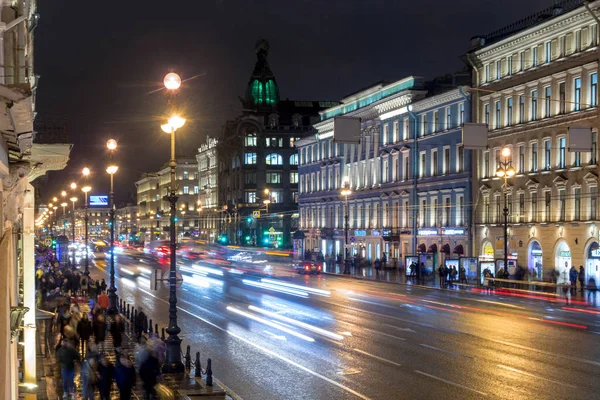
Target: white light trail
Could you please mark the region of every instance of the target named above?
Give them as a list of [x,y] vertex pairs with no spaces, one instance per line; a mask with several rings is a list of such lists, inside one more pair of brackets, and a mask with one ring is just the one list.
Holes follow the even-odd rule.
[[244,284],[261,288],[291,295],[299,297],[308,298],[308,294],[307,292],[290,289],[280,286],[267,283],[250,280],[245,279],[241,281],[244,283]]
[[294,330],[290,329],[275,322],[273,322],[257,316],[229,306],[228,305],[227,310],[237,314],[248,318],[264,324],[292,335],[304,340],[311,342],[316,341],[310,337],[294,331]]
[[265,278],[261,280],[262,282],[290,288],[304,291],[318,295],[329,297],[332,293],[329,291],[323,290],[309,287],[297,285],[272,279]]
[[253,311],[263,314],[282,321],[305,329],[322,335],[335,340],[342,340],[345,338],[343,336],[314,326],[300,321],[295,320],[291,318],[269,311],[250,305],[248,308]]
[[218,276],[223,276],[223,271],[219,269],[212,268],[201,266],[197,264],[195,264],[191,267],[197,272],[211,274],[220,275]]

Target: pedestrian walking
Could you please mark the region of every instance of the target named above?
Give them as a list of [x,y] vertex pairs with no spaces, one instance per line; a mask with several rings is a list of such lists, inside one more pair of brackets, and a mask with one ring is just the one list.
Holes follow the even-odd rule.
[[97,384],[98,380],[97,366],[96,359],[92,358],[88,358],[82,363],[81,372],[81,385],[83,400],[94,400],[95,388]]
[[95,342],[100,352],[104,352],[104,343],[106,335],[107,325],[105,321],[104,316],[99,315],[97,319],[93,324],[93,327]]
[[569,279],[571,286],[571,291],[574,292],[576,291],[576,285],[578,273],[574,266],[572,265],[569,271]]
[[142,333],[144,329],[145,319],[146,318],[145,314],[142,310],[141,308],[140,308],[135,319],[134,324],[135,334],[136,332],[136,338],[138,343],[140,342]]
[[102,278],[102,280],[99,286],[100,288],[101,293],[105,293],[106,291],[107,285],[104,278],[103,280]]
[[75,363],[80,361],[79,355],[69,340],[64,339],[60,342],[60,346],[57,351],[56,356],[60,366],[62,380],[63,394],[63,399],[68,399],[71,395],[74,400],[75,398],[75,387],[74,383],[75,375]]
[[77,333],[79,337],[81,348],[82,354],[85,354],[90,337],[92,333],[92,325],[88,317],[87,313],[84,313],[82,318],[79,322],[77,326]]
[[97,298],[98,292],[98,286],[95,280],[93,279],[88,279],[88,290],[90,299],[92,299],[95,303]]
[[110,393],[112,388],[112,384],[115,370],[113,365],[105,356],[101,356],[97,366],[98,376],[98,382],[97,384],[100,395],[100,400],[110,400]]
[[582,265],[579,268],[578,279],[580,283],[580,289],[582,293],[584,292],[585,282],[585,271]]
[[119,390],[120,400],[131,400],[132,391],[136,384],[136,372],[132,362],[126,354],[122,354],[117,365],[115,369],[115,378],[116,384]]
[[80,282],[81,292],[83,297],[87,297],[88,293],[88,289],[89,289],[88,285],[89,283],[88,278],[86,275],[82,275]]
[[110,329],[109,330],[112,336],[113,340],[113,345],[116,353],[119,353],[121,351],[122,335],[125,329],[123,321],[118,314],[114,316],[113,321],[110,325]]
[[106,312],[110,304],[109,299],[106,293],[102,292],[98,295],[98,305],[102,310],[104,315],[106,315]]
[[440,264],[438,268],[439,280],[439,286],[442,287],[444,286],[445,282],[444,272],[444,268],[443,264]]
[[375,263],[374,261],[374,265],[376,272],[376,273],[378,276],[381,269],[381,262],[379,258],[376,258]]
[[459,283],[468,283],[466,276],[466,271],[465,267],[461,265],[459,268]]
[[156,398],[156,394],[155,387],[157,383],[160,372],[159,359],[151,352],[146,358],[140,365],[140,377],[142,381],[142,385],[145,393],[145,399],[149,400]]

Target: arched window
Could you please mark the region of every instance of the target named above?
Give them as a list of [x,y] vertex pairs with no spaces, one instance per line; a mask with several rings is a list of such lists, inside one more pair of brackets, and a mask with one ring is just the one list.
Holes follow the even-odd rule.
[[248,147],[253,147],[257,145],[257,137],[256,133],[247,133],[246,137],[245,138],[245,146]]
[[297,153],[290,155],[290,165],[298,165],[298,153]]
[[283,165],[282,156],[278,154],[274,153],[271,153],[266,156],[266,164],[269,165]]

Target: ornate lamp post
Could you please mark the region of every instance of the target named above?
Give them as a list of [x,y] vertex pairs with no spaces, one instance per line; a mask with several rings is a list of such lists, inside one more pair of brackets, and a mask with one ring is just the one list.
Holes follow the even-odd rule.
[[[117,299],[115,283],[114,250],[115,218],[114,186],[114,175],[118,170],[118,166],[114,165],[109,165],[105,171],[110,175],[110,213],[109,211],[110,219],[110,264],[111,268],[110,273],[110,286],[108,291],[109,293],[110,309],[114,311],[117,307]],[[117,142],[113,139],[109,139],[106,144],[111,154],[111,161],[114,150],[117,148]]]
[[514,176],[516,173],[515,169],[511,165],[511,151],[509,147],[504,147],[501,152],[502,157],[499,161],[499,166],[496,172],[496,176],[504,179],[503,191],[504,197],[504,207],[503,212],[504,220],[503,224],[504,236],[504,270],[508,272],[508,213],[509,213],[507,196],[508,192],[507,188],[508,179]]
[[[88,238],[88,224],[89,220],[88,211],[88,194],[91,190],[91,186],[86,185],[81,188],[85,195],[84,215],[85,231],[85,275],[89,277],[89,259]],[[87,178],[90,173],[90,168],[86,167],[82,169],[82,173],[87,184]]]
[[[168,373],[180,373],[184,371],[184,366],[181,360],[181,340],[178,335],[181,331],[177,324],[177,302],[176,285],[177,281],[176,260],[176,222],[177,214],[176,171],[177,164],[175,154],[175,132],[184,125],[186,121],[183,117],[176,114],[171,116],[166,124],[161,125],[161,129],[166,133],[171,134],[171,158],[169,163],[170,169],[170,192],[167,198],[170,204],[170,257],[169,290],[169,325],[166,331],[169,335],[167,339],[167,359],[163,366],[163,372]],[[181,78],[176,73],[168,73],[164,79],[164,84],[167,90],[174,94],[181,84]]]
[[344,274],[350,274],[349,263],[349,255],[348,244],[349,238],[348,239],[349,230],[349,214],[348,197],[352,192],[350,188],[350,183],[347,177],[344,181],[342,190],[341,191],[341,195],[345,197],[345,221],[344,228],[345,232],[344,253]]

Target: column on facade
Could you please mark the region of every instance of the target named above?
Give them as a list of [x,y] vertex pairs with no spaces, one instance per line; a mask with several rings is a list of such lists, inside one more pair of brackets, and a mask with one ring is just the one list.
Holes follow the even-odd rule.
[[23,266],[23,305],[30,309],[24,316],[24,345],[23,349],[24,363],[24,384],[36,384],[36,311],[35,262],[35,204],[34,187],[28,183],[23,212],[23,240],[22,244]]

